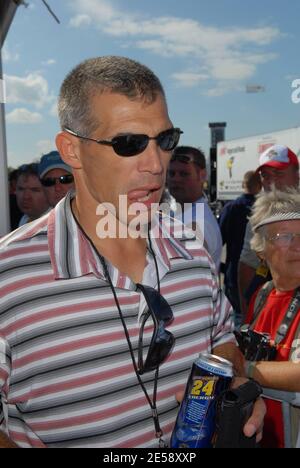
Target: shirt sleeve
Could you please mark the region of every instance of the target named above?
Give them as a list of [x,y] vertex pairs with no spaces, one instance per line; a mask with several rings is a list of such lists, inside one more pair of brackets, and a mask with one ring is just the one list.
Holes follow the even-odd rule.
[[243,263],[256,270],[259,266],[260,263],[258,258],[255,252],[251,249],[250,242],[253,235],[252,229],[250,223],[248,222],[245,235],[243,248],[241,253],[240,260]]
[[10,374],[11,366],[11,355],[9,347],[7,341],[0,335],[0,429],[5,431],[4,410],[4,406],[6,403],[8,391],[8,386]]
[[218,289],[214,309],[214,323],[212,333],[212,348],[228,343],[236,343],[235,337],[233,333],[234,329],[233,312],[232,307],[224,293],[222,289]]

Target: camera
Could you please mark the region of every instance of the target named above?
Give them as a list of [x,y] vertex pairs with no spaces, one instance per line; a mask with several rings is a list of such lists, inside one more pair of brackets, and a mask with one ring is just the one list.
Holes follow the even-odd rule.
[[270,339],[270,335],[265,333],[259,333],[254,331],[250,329],[248,325],[244,325],[238,332],[234,332],[239,345],[239,347],[244,356],[247,361],[274,361],[276,358],[277,350],[275,346],[271,344]]
[[256,400],[262,393],[262,389],[258,383],[252,380],[238,388],[226,391],[218,405],[217,410],[217,428],[214,448],[256,448],[256,435],[250,438],[246,437],[243,432],[243,428],[253,412],[253,407]]

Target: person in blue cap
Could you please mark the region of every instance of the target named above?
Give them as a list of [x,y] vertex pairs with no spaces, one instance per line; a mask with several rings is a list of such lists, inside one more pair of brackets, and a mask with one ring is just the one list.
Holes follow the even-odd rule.
[[43,186],[47,200],[51,208],[56,206],[56,205],[74,186],[74,180],[71,168],[62,160],[58,151],[52,151],[44,155],[43,155],[40,161],[38,170],[41,183]]

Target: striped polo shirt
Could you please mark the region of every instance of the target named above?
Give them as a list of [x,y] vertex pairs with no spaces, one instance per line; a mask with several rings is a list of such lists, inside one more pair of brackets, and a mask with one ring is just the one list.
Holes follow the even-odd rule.
[[[123,328],[110,286],[106,280],[99,257],[73,217],[70,194],[48,214],[8,235],[0,243],[0,380],[1,400],[0,427],[19,447],[120,447],[158,447],[151,410],[135,374]],[[166,222],[160,218],[151,234],[152,247],[159,264],[161,292],[173,310],[174,321],[166,328],[175,335],[175,346],[167,359],[160,367],[157,395],[157,405],[160,423],[166,442],[170,437],[178,410],[175,395],[186,383],[192,363],[201,351],[211,352],[215,346],[234,341],[232,333],[231,308],[219,287],[212,260],[196,238],[166,236]],[[146,307],[141,293],[132,281],[107,262],[136,358],[137,356],[141,309]],[[154,286],[157,282],[153,257],[149,250],[144,277],[145,283]],[[151,398],[153,394],[154,371],[143,374],[142,379]],[[150,343],[153,329],[146,327],[144,344]]]

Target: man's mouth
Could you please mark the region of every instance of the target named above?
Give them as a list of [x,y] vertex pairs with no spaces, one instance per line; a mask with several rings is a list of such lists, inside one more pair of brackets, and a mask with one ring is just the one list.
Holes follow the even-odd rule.
[[153,200],[153,202],[158,201],[160,200],[156,200],[158,194],[162,187],[157,185],[150,188],[143,188],[134,190],[128,193],[128,198],[130,202],[146,203]]

